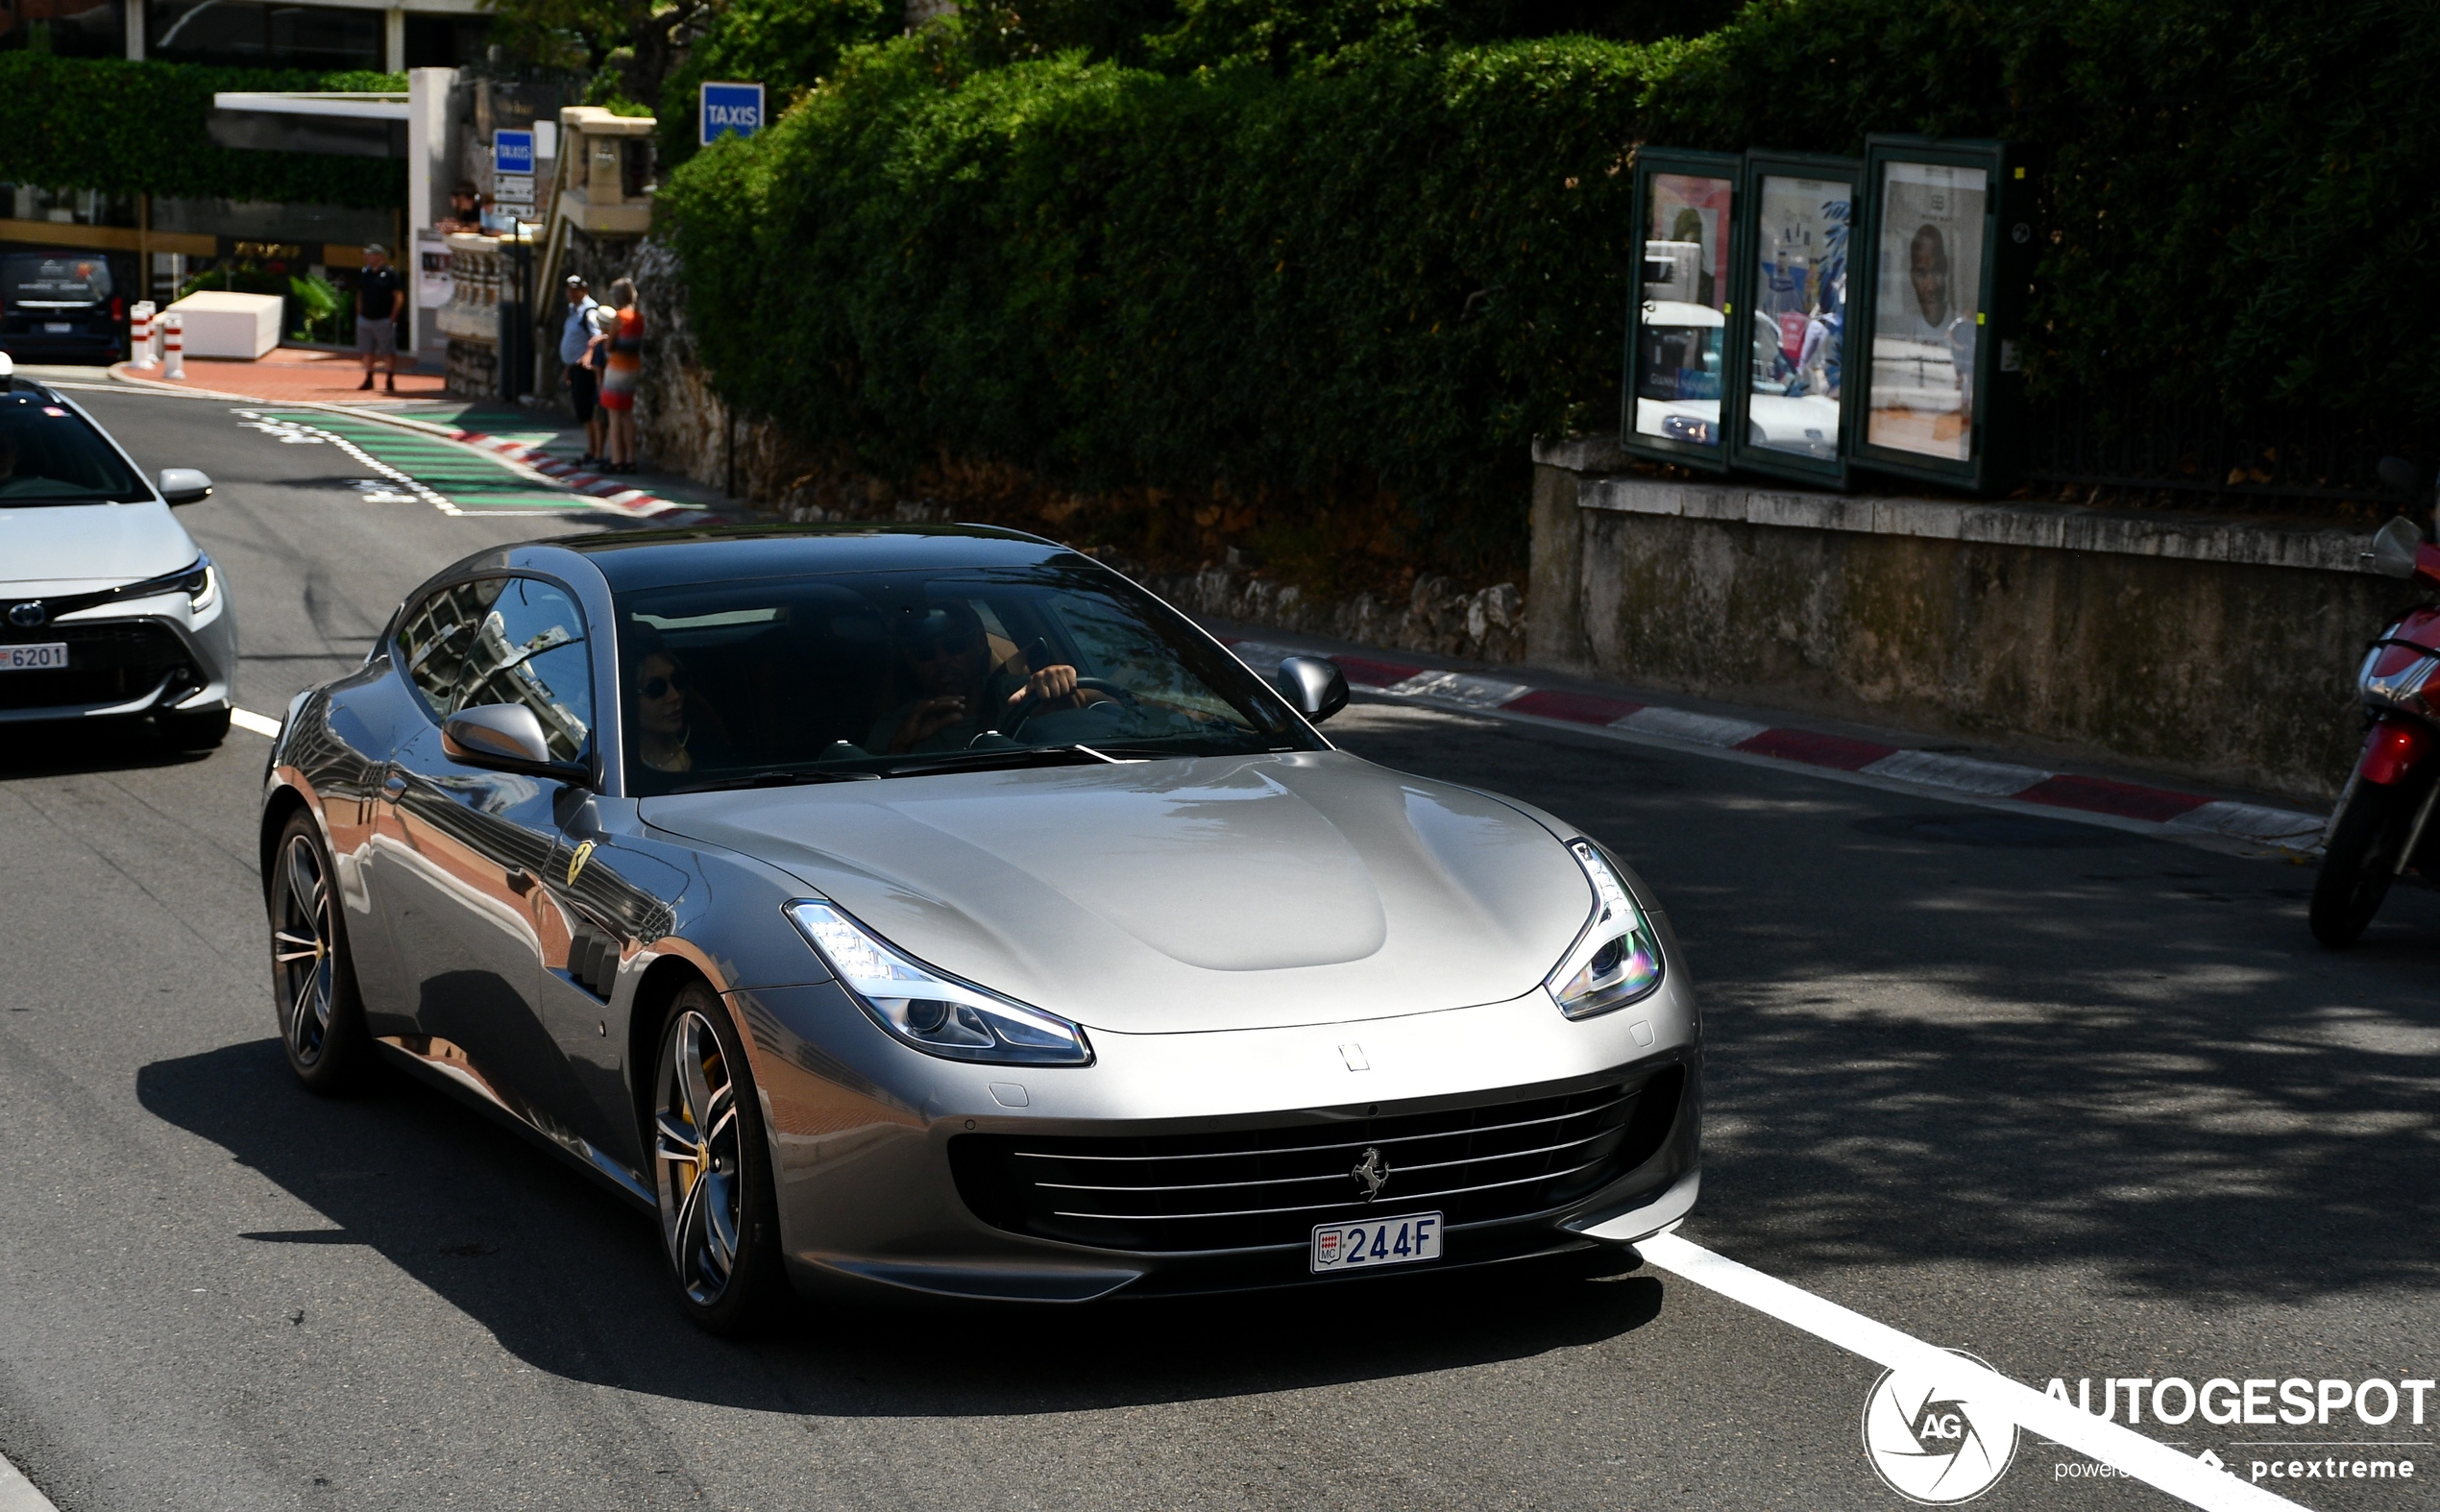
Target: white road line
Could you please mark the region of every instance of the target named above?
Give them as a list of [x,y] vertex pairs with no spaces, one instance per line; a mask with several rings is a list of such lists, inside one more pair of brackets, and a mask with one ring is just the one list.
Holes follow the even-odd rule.
[[277,738],[281,729],[281,721],[245,710],[232,708],[231,719],[232,725],[267,738]]
[[0,1456],[0,1512],[58,1512],[55,1504],[37,1488],[4,1456]]
[[2276,1508],[2300,1509],[2300,1505],[2207,1465],[2119,1424],[2109,1422],[1838,1305],[1729,1259],[1671,1232],[1640,1241],[1634,1246],[1647,1262],[1885,1367],[1916,1370],[1973,1380],[1979,1389],[2005,1402],[2022,1427],[2076,1451],[2198,1507],[2230,1512]]
[[286,444],[328,444],[396,483],[446,515],[458,516],[463,513],[456,504],[410,475],[373,456],[348,438],[324,428],[296,422],[265,418],[259,410],[237,410],[242,427],[258,429]]

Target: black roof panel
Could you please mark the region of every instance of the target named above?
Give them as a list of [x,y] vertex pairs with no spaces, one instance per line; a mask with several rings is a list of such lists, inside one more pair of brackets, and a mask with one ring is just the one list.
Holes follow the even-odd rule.
[[1019,532],[980,525],[879,524],[776,524],[614,532],[554,538],[546,544],[578,551],[591,559],[617,593],[685,584],[828,573],[1032,565],[1072,553],[1071,549]]

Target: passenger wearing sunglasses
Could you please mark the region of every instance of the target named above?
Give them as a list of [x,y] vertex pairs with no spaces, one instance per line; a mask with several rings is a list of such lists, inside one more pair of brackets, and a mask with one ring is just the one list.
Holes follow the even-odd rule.
[[1080,695],[1075,668],[1059,664],[1027,672],[1021,658],[994,669],[981,621],[967,605],[952,602],[909,616],[897,635],[906,671],[923,695],[882,718],[864,745],[875,755],[961,750],[1029,698],[1049,709],[1075,707],[1087,696],[1097,700],[1102,695]]

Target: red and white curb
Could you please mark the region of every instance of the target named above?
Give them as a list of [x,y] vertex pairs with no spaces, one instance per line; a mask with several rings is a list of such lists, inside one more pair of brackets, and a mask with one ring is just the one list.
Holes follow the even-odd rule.
[[[586,471],[573,463],[549,455],[539,447],[479,432],[427,426],[455,441],[526,467],[569,488],[592,496],[607,507],[671,526],[686,526],[716,519],[712,512],[659,498],[646,490]],[[394,424],[409,417],[396,417]]]
[[2324,816],[2245,803],[2114,780],[1925,750],[1566,690],[1547,689],[1504,678],[1352,655],[1322,653],[1267,642],[1236,640],[1232,648],[1258,671],[1268,671],[1285,655],[1321,654],[1335,662],[1354,688],[1412,701],[1525,722],[1586,730],[1633,743],[1728,752],[1746,760],[1791,765],[1868,781],[1873,786],[1917,789],[1947,797],[2032,805],[2111,827],[2173,836],[2208,836],[2302,853],[2317,852],[2329,819]]

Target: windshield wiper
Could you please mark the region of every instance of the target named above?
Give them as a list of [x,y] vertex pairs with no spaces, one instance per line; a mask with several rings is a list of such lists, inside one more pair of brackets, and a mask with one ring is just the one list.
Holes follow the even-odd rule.
[[1122,760],[1082,744],[1054,746],[997,748],[964,751],[894,766],[878,775],[893,777],[952,771],[1066,765],[1121,764]]
[[680,786],[670,790],[671,794],[817,784],[842,781],[875,780],[880,774],[868,771],[826,771],[777,768]]

